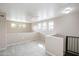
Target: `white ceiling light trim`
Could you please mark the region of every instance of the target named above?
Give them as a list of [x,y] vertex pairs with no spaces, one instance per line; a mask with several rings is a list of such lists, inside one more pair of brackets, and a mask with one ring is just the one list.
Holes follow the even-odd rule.
[[72,8],[68,7],[69,8],[65,8],[63,12],[63,13],[67,14],[71,12],[72,10]]

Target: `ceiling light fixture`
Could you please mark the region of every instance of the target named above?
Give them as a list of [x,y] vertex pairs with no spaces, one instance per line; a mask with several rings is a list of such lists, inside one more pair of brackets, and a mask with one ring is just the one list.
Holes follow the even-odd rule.
[[67,14],[71,12],[72,10],[72,8],[68,7],[69,8],[65,8],[63,12],[63,13]]

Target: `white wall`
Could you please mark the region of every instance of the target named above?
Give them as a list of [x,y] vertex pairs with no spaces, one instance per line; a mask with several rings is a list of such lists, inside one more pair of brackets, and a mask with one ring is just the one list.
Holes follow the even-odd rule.
[[[40,34],[32,32],[32,30],[31,23],[25,23],[17,22],[7,21],[6,18],[6,14],[5,17],[2,17],[0,16],[0,50],[2,50],[8,46],[18,44],[18,43],[30,41],[38,39],[39,35]],[[26,24],[26,28],[18,28],[20,27],[11,28],[11,23],[20,24]],[[1,15],[5,13],[0,13],[0,15]]]
[[64,51],[63,47],[64,48],[63,44],[64,42],[64,38],[52,36],[46,36],[45,45],[47,53],[49,53],[51,55],[59,56],[63,56],[65,54],[63,53]]
[[[18,22],[11,21],[7,21],[6,19],[6,21],[7,33],[23,33],[28,32],[32,32],[32,30],[31,23]],[[11,27],[11,24],[15,24],[16,26],[15,27]],[[22,25],[26,25],[27,26],[23,28]],[[19,25],[20,25],[20,26],[19,27]]]
[[20,43],[26,42],[34,40],[37,40],[38,38],[38,36],[39,34],[35,32],[30,32],[26,33],[8,33],[7,35],[7,39],[8,41],[7,42],[8,46],[14,45]]
[[[7,33],[6,37],[7,41],[7,46],[9,46],[17,44],[25,41],[26,43],[26,41],[30,41],[35,39],[34,36],[35,38],[35,33],[32,33],[32,30],[31,23],[18,22],[10,21],[6,21],[8,20],[5,21],[6,27],[6,35]],[[17,27],[13,27],[12,29],[11,25],[12,23],[17,25],[15,26]],[[27,26],[23,28],[24,27],[19,27],[19,25],[23,25],[24,24]]]
[[59,17],[55,19],[53,19],[54,21],[54,29],[52,33],[57,33],[65,35],[74,36],[79,36],[79,12],[75,12],[70,14],[69,14]]
[[[6,48],[6,44],[7,42],[6,37],[6,33],[5,20],[7,18],[3,17],[0,16],[0,51],[1,50]],[[0,15],[2,15],[2,14],[5,15],[2,13],[0,12]]]
[[[46,23],[47,21],[47,25],[49,21],[53,20],[52,24],[54,21],[54,27],[52,31],[48,31],[44,30],[47,32],[43,32],[41,33],[50,34],[60,34],[72,36],[79,36],[79,12],[71,12],[73,13],[63,15],[58,17],[53,18],[46,20],[45,20]],[[37,23],[32,23],[34,24],[39,23],[39,22],[35,22]],[[40,21],[40,22],[44,22],[44,21]]]

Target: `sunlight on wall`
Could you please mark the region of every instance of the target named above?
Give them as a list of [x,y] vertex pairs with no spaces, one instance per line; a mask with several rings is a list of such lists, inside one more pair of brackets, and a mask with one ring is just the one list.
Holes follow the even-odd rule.
[[11,27],[14,28],[16,27],[16,24],[15,23],[11,23]]
[[26,25],[24,24],[21,26],[24,28],[26,28]]
[[11,28],[15,28],[17,26],[19,28],[26,28],[26,24],[19,24],[11,23]]

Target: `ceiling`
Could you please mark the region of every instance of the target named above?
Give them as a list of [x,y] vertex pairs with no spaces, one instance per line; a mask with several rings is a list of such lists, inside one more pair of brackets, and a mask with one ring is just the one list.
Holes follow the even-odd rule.
[[31,22],[40,21],[51,18],[56,17],[64,14],[62,12],[65,8],[70,7],[74,9],[74,10],[78,10],[79,8],[78,9],[79,4],[75,3],[77,4],[73,3],[68,4],[70,3],[0,3],[0,12],[6,12],[7,21],[8,20],[14,21],[25,22]]

